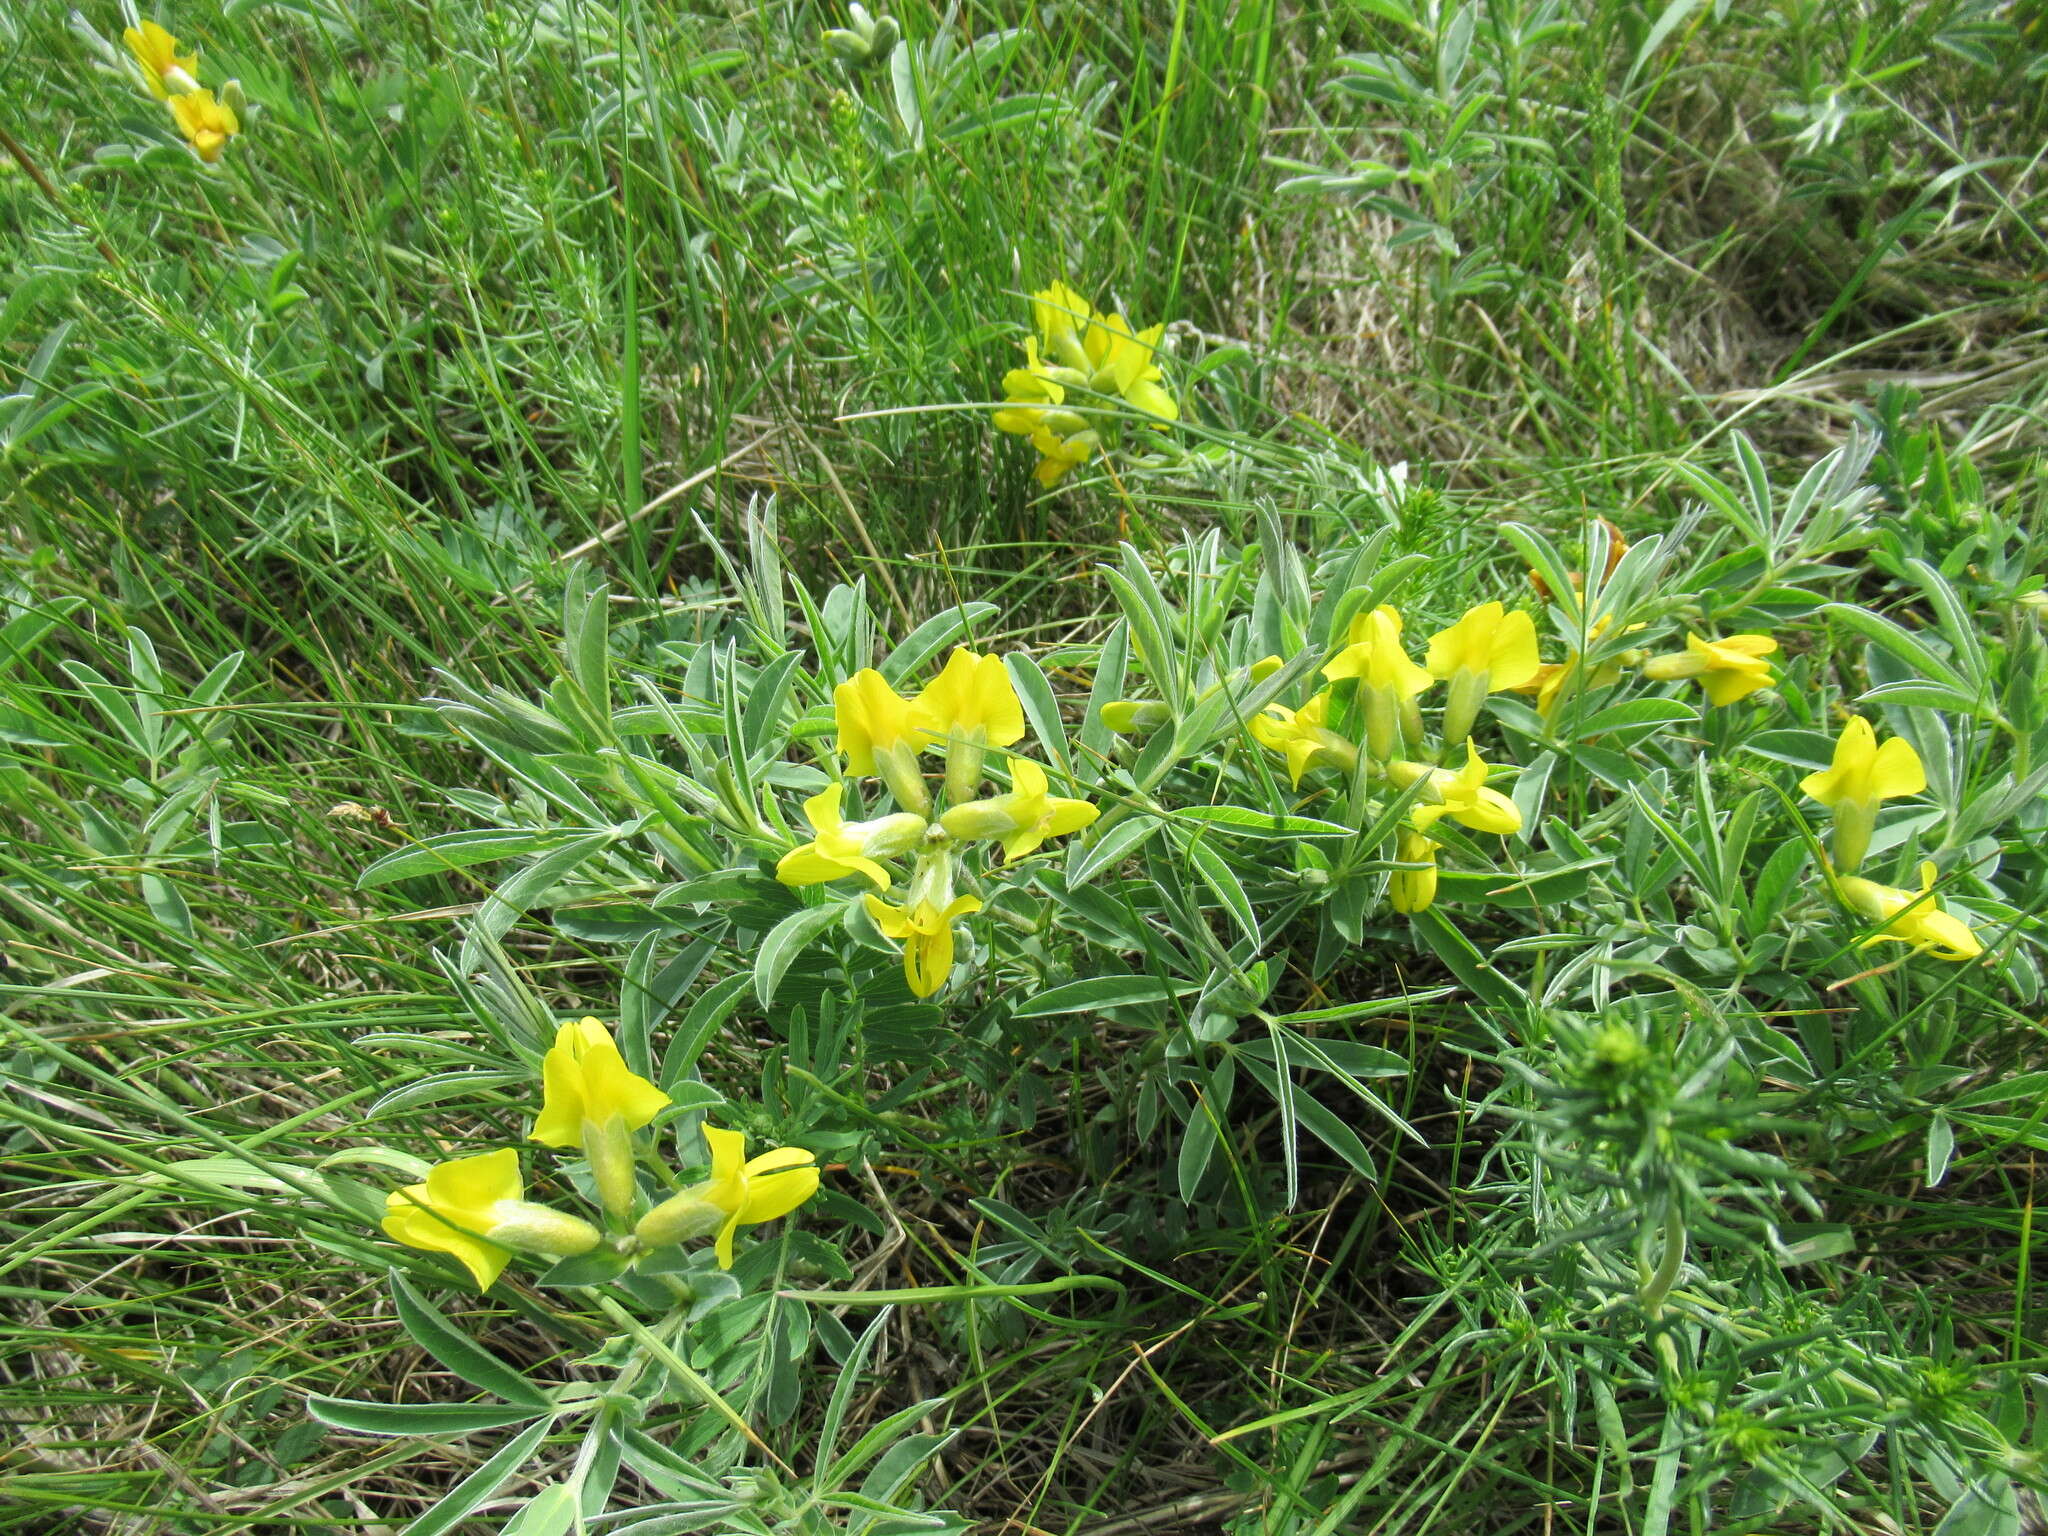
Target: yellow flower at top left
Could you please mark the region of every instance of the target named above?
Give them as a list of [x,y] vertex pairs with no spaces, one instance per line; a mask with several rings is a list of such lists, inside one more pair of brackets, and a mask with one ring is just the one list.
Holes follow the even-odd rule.
[[154,21],[143,21],[139,27],[124,28],[123,39],[139,67],[145,85],[159,101],[170,101],[173,95],[198,91],[196,53],[181,56],[177,53],[178,41],[169,31]]

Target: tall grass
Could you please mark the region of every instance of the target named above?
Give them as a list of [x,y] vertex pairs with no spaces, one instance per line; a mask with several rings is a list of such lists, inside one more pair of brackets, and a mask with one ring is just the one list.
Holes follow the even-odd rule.
[[[0,1527],[27,1532],[397,1529],[496,1449],[491,1436],[372,1442],[309,1421],[307,1394],[432,1402],[470,1395],[397,1328],[375,1228],[292,1195],[328,1172],[381,1180],[377,1144],[433,1155],[522,1135],[527,1094],[492,1037],[508,1017],[617,1009],[623,969],[610,911],[516,926],[481,970],[459,956],[487,871],[358,887],[376,857],[522,805],[516,782],[424,701],[456,682],[533,697],[556,681],[564,594],[584,566],[611,582],[612,666],[679,684],[679,646],[740,636],[749,516],[773,502],[788,568],[815,594],[845,583],[894,637],[969,599],[997,605],[974,638],[1038,651],[1065,693],[1082,692],[1115,603],[1093,569],[1128,538],[1190,607],[1232,578],[1182,537],[1213,526],[1252,572],[1266,525],[1315,554],[1346,550],[1386,504],[1430,620],[1524,580],[1494,527],[1683,529],[1703,471],[1753,496],[1863,429],[1884,526],[1837,595],[1929,625],[1923,555],[1979,610],[2014,698],[2032,688],[2023,594],[2043,555],[2042,68],[2028,14],[1966,0],[1742,8],[1610,1],[904,8],[898,61],[849,73],[818,42],[828,6],[196,4],[160,16],[256,106],[216,172],[203,171],[110,52],[119,12],[37,1],[0,19],[11,159],[0,167],[0,475],[7,506],[0,664],[0,1026],[4,1036]],[[1390,1106],[1419,1136],[1371,1133],[1378,1181],[1312,1149],[1301,1201],[1275,1217],[1251,1116],[1191,1208],[1166,1150],[1132,1134],[1143,1040],[1074,1041],[1061,1070],[942,1050],[902,1093],[896,1059],[823,1084],[896,1151],[833,1214],[875,1229],[873,1287],[981,1283],[1046,1246],[1111,1267],[1128,1288],[1099,1307],[950,1306],[896,1314],[858,1425],[927,1396],[953,1434],[921,1491],[989,1532],[1269,1532],[1809,1528],[2017,1532],[2026,1493],[1974,1488],[1935,1439],[1913,1457],[1873,1454],[1861,1425],[1923,1417],[2039,1453],[2040,1305],[2030,1284],[2038,1115],[1989,1091],[2041,1069],[2037,998],[2022,959],[2005,979],[1936,993],[1879,975],[1852,994],[1884,1025],[1776,1154],[1824,1172],[1827,1214],[1865,1247],[1808,1275],[1717,1272],[1728,1329],[1688,1342],[1691,1389],[1729,1407],[1700,1446],[1658,1405],[1627,1318],[1573,1313],[1574,1260],[1515,1201],[1551,1189],[1530,1128],[1478,1112],[1516,1072],[1517,1030],[1479,1034],[1464,1001],[1423,1000],[1373,1026],[1410,1064]],[[1059,275],[1169,333],[1187,422],[1172,462],[1036,490],[1024,446],[988,428],[1036,289]],[[600,1325],[526,1289],[510,1306],[443,1300],[523,1366],[566,1373],[604,1342]],[[1862,1359],[1891,1398],[1843,1408],[1839,1467],[1772,1461],[1775,1401]],[[1388,934],[1302,984],[1380,998],[1446,979]],[[835,1372],[821,1353],[762,1420],[785,1455],[805,1456]],[[737,1092],[788,1088],[783,1044],[738,1031],[706,1063]],[[2038,791],[1986,856],[2039,891]],[[1789,1506],[1725,1496],[1736,1464],[1822,1487]],[[1803,677],[1865,664],[1816,640]],[[1925,1177],[1941,1136],[1964,1148],[1945,1181]],[[1765,1316],[1775,1384],[1741,1330]]]

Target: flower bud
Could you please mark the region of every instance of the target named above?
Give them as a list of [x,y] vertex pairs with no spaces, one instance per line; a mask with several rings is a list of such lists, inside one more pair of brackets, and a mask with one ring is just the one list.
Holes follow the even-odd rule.
[[499,1202],[493,1210],[495,1221],[483,1235],[496,1244],[520,1251],[562,1258],[578,1256],[597,1246],[603,1236],[595,1226],[581,1218],[540,1204],[521,1200]]
[[711,1181],[705,1181],[681,1192],[655,1206],[635,1227],[634,1234],[643,1247],[660,1247],[714,1235],[728,1218],[726,1209],[709,1198],[713,1186]]

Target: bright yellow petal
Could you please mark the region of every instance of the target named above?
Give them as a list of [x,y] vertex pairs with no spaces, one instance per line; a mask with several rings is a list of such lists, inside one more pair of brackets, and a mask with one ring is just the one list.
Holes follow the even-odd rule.
[[715,1251],[718,1264],[721,1270],[730,1270],[734,1262],[734,1240],[740,1221],[738,1210],[736,1208],[719,1230],[715,1242]]
[[904,963],[906,979],[913,994],[919,997],[930,997],[943,987],[954,965],[955,942],[950,923],[944,923],[933,932],[912,934],[905,942]]
[[744,1175],[745,1137],[743,1133],[705,1123],[700,1130],[710,1157],[710,1187],[704,1191],[704,1198],[729,1210],[735,1210],[745,1194],[741,1184]]
[[1868,772],[1868,791],[1872,799],[1879,800],[1923,793],[1927,786],[1923,765],[1913,745],[1903,738],[1893,737],[1876,748]]
[[866,909],[880,932],[886,937],[900,940],[910,932],[910,924],[908,915],[903,908],[886,902],[876,895],[870,894],[863,899]]
[[473,1234],[462,1231],[420,1203],[428,1187],[423,1184],[389,1194],[381,1226],[386,1235],[403,1245],[424,1251],[445,1253],[457,1259],[471,1274],[480,1291],[487,1291],[509,1263],[509,1252]]
[[543,1105],[530,1134],[530,1139],[551,1147],[567,1148],[581,1146],[583,1124],[586,1114],[583,1092],[583,1077],[573,1047],[561,1042],[558,1034],[558,1042],[543,1058]]
[[1092,803],[1077,799],[1053,797],[1049,801],[1051,810],[1046,833],[1047,837],[1060,837],[1069,835],[1094,823],[1100,815],[1100,808]]
[[1767,667],[1758,671],[1710,670],[1701,674],[1699,679],[1711,703],[1717,706],[1729,705],[1769,686],[1773,679]]
[[583,1063],[586,1111],[593,1120],[604,1121],[616,1116],[623,1119],[629,1131],[639,1131],[671,1103],[669,1096],[647,1079],[631,1071],[614,1043],[608,1039],[603,1050],[591,1053]]
[[1505,616],[1491,638],[1489,661],[1490,686],[1494,690],[1517,689],[1535,676],[1541,664],[1534,624],[1529,614],[1518,610]]
[[749,1161],[745,1167],[746,1199],[739,1213],[740,1225],[751,1225],[778,1219],[799,1207],[819,1190],[820,1172],[812,1152],[796,1147],[778,1147]]

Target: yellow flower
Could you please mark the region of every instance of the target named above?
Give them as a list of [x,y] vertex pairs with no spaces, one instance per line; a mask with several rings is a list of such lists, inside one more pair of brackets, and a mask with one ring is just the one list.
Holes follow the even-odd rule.
[[914,995],[921,997],[931,996],[944,986],[954,965],[955,943],[952,926],[955,918],[982,910],[982,903],[975,896],[952,896],[953,859],[949,851],[941,849],[924,857],[913,875],[902,906],[891,905],[872,893],[864,898],[867,911],[883,935],[902,942],[905,977]]
[[154,21],[143,21],[140,27],[125,27],[122,38],[139,66],[144,83],[158,100],[167,101],[176,93],[186,93],[198,90],[196,53],[182,56],[177,53],[177,41],[171,33]]
[[1833,822],[1831,849],[1835,868],[1846,873],[1857,867],[1868,849],[1878,807],[1885,799],[1920,794],[1927,788],[1923,765],[1911,742],[1895,737],[1879,745],[1868,719],[1853,715],[1845,724],[1835,745],[1830,769],[1807,775],[1799,785],[1805,794],[1830,809]]
[[1087,460],[1100,445],[1100,435],[1092,430],[1084,430],[1063,438],[1050,425],[1037,428],[1031,436],[1031,445],[1042,455],[1034,471],[1034,478],[1047,489],[1054,485],[1071,470]]
[[609,1031],[598,1019],[588,1017],[559,1026],[555,1043],[543,1059],[544,1103],[530,1134],[532,1140],[557,1148],[581,1147],[606,1211],[621,1221],[631,1212],[635,1190],[632,1136],[672,1101],[666,1093],[628,1068]]
[[1687,651],[1651,657],[1642,663],[1642,676],[1659,681],[1698,677],[1712,705],[1728,705],[1770,685],[1774,680],[1770,665],[1762,659],[1779,649],[1775,639],[1761,634],[1738,634],[1713,642],[1695,635],[1687,636]]
[[228,139],[240,131],[239,119],[228,106],[216,100],[211,90],[199,89],[171,97],[170,106],[177,125],[201,159],[209,164],[217,161]]
[[517,1152],[508,1148],[481,1155],[442,1163],[431,1169],[422,1183],[388,1193],[381,1228],[389,1237],[409,1247],[453,1255],[470,1271],[480,1290],[487,1290],[501,1274],[513,1249],[567,1258],[590,1250],[602,1240],[598,1229],[579,1218],[525,1201]]
[[1868,947],[1887,940],[1913,945],[1914,952],[1953,962],[1967,962],[1982,954],[1983,946],[1966,922],[1940,910],[1933,889],[1936,868],[1930,860],[1920,865],[1921,886],[1918,892],[1887,886],[1853,876],[1841,876],[1836,882],[1843,900],[1867,921],[1881,926],[1858,946]]
[[1007,404],[994,412],[993,423],[999,430],[1015,435],[1031,436],[1043,425],[1052,424],[1065,433],[1078,432],[1087,426],[1086,418],[1071,410],[1063,408],[1068,388],[1086,386],[1086,375],[1074,369],[1042,362],[1035,337],[1026,339],[1027,362],[1024,368],[1010,370],[1002,380]]
[[1419,828],[1426,829],[1444,815],[1473,830],[1508,835],[1520,830],[1523,823],[1520,811],[1508,797],[1486,786],[1489,770],[1474,745],[1467,738],[1465,766],[1457,772],[1405,760],[1387,764],[1388,780],[1403,791],[1419,780],[1425,783],[1422,799],[1410,810],[1410,818]]
[[1391,757],[1404,733],[1414,748],[1421,744],[1421,718],[1414,701],[1433,681],[1431,674],[1408,656],[1400,640],[1402,621],[1397,609],[1383,604],[1368,613],[1356,614],[1350,625],[1349,642],[1321,671],[1330,680],[1358,679],[1364,712],[1368,753],[1379,762]]
[[954,806],[941,817],[940,824],[951,837],[964,841],[985,838],[1001,838],[1006,864],[1028,855],[1050,838],[1065,836],[1091,825],[1099,815],[1099,807],[1086,801],[1049,795],[1049,780],[1040,764],[1014,757],[1010,758],[1011,792]]
[[929,739],[913,717],[912,703],[898,696],[878,671],[868,667],[834,689],[838,750],[844,754],[850,774],[880,776],[904,810],[922,815],[930,809],[929,793],[918,764],[919,752]]
[[830,882],[854,873],[865,875],[881,891],[890,888],[891,876],[876,860],[900,855],[914,849],[926,834],[927,824],[921,817],[905,812],[864,821],[846,822],[839,814],[844,785],[837,781],[804,802],[804,813],[817,837],[783,855],[775,868],[778,880],[793,887]]
[[1397,829],[1397,859],[1402,864],[1423,866],[1415,869],[1397,869],[1391,875],[1389,891],[1390,904],[1395,912],[1409,914],[1425,911],[1434,901],[1438,884],[1437,852],[1442,845],[1426,836],[1422,831],[1405,826]]
[[734,1260],[734,1240],[738,1227],[780,1219],[808,1201],[820,1187],[820,1171],[813,1152],[795,1146],[776,1147],[747,1161],[744,1134],[705,1124],[701,1130],[711,1157],[711,1177],[655,1207],[638,1224],[634,1233],[644,1247],[657,1247],[716,1233],[716,1254],[721,1269],[730,1269]]
[[1085,375],[1092,372],[1093,364],[1081,340],[1082,333],[1088,329],[1095,317],[1092,304],[1064,282],[1055,281],[1047,288],[1031,295],[1034,323],[1047,351],[1063,365]]
[[1466,738],[1488,692],[1519,688],[1535,677],[1541,664],[1533,621],[1525,611],[1509,612],[1496,600],[1473,607],[1456,624],[1431,637],[1426,662],[1428,673],[1449,683],[1442,728],[1443,745],[1450,748]]
[[1099,393],[1116,395],[1141,412],[1170,421],[1178,419],[1178,402],[1161,386],[1162,371],[1153,360],[1165,331],[1163,322],[1134,334],[1128,321],[1121,315],[1098,315],[1083,340],[1092,368],[1089,386]]
[[1327,689],[1314,696],[1297,711],[1273,704],[1246,723],[1255,740],[1285,758],[1292,784],[1297,788],[1309,766],[1319,764],[1350,771],[1356,763],[1356,746],[1326,725],[1332,696]]
[[926,686],[911,705],[911,717],[932,745],[944,745],[947,760],[945,785],[949,804],[967,802],[979,791],[986,748],[1011,746],[1026,734],[1023,711],[1006,667],[997,656],[976,654],[963,647],[955,649],[939,676]]

